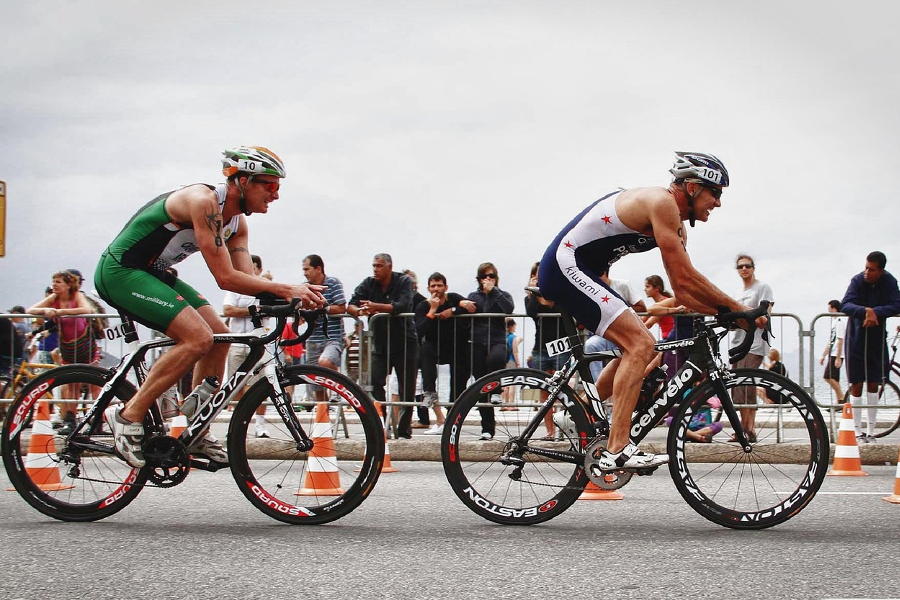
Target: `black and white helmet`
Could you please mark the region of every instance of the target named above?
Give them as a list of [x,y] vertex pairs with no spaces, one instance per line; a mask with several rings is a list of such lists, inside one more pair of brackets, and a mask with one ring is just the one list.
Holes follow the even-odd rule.
[[729,175],[723,163],[714,155],[695,152],[676,152],[676,160],[670,171],[677,182],[684,181],[691,181],[703,184],[709,184],[724,187],[729,186]]

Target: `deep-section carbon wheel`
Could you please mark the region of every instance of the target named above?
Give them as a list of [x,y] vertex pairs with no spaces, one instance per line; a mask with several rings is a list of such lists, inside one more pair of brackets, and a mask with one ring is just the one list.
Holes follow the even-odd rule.
[[[874,424],[874,437],[883,437],[890,434],[900,426],[900,402],[900,388],[894,383],[889,380],[878,386],[877,406],[872,408],[864,407],[854,407],[853,411],[859,411],[863,421],[867,423],[871,419]],[[868,396],[864,387],[862,399],[862,404],[868,404]],[[844,403],[849,402],[849,390],[844,397]]]
[[[339,399],[299,406],[293,411],[306,434],[313,439],[315,446],[310,452],[300,452],[282,416],[277,413],[271,395],[273,391],[267,380],[261,380],[248,391],[236,407],[229,429],[228,448],[232,472],[240,489],[257,508],[273,518],[293,524],[320,524],[335,520],[349,513],[367,497],[379,477],[384,457],[384,428],[372,400],[359,386],[342,374],[318,366],[302,365],[285,368],[280,384],[284,386],[295,386],[294,398],[313,396],[314,384],[327,392],[326,397]],[[261,405],[266,407],[266,437],[257,437],[256,412]]]
[[698,413],[709,408],[708,401],[716,395],[708,381],[698,387],[678,408],[668,436],[669,467],[676,487],[687,502],[704,517],[721,525],[738,529],[760,529],[781,523],[795,515],[807,505],[819,489],[828,467],[829,453],[828,433],[822,415],[812,399],[795,383],[768,370],[736,369],[726,383],[730,396],[739,388],[750,388],[750,398],[758,398],[760,406],[755,413],[756,440],[748,453],[736,443],[727,441],[731,433],[727,417],[721,419],[726,429],[715,435],[710,443],[691,442],[687,433]]
[[[580,460],[575,464],[532,453],[527,450],[517,455],[521,462],[500,461],[520,440],[521,434],[535,413],[529,407],[503,411],[491,404],[491,399],[499,399],[506,389],[521,403],[541,403],[543,390],[549,389],[550,375],[539,370],[517,368],[498,371],[482,377],[460,395],[447,415],[442,437],[442,457],[445,473],[453,490],[466,506],[486,519],[504,524],[529,525],[549,520],[565,511],[580,495],[588,480]],[[584,408],[571,388],[564,385],[555,402],[557,428],[562,432],[562,441],[539,441],[545,432],[543,424],[527,442],[528,446],[582,454],[593,430]],[[482,440],[483,417],[491,412],[495,415],[495,434],[492,440]]]
[[[65,401],[80,411],[93,403],[92,395],[105,384],[107,371],[87,365],[70,365],[51,370],[33,379],[12,402],[0,436],[0,445],[6,470],[15,488],[29,504],[46,515],[65,521],[90,521],[104,518],[122,509],[136,497],[146,480],[145,470],[133,468],[113,454],[83,448],[93,443],[98,448],[113,449],[113,437],[100,412],[96,416],[98,421],[85,427],[75,443],[67,443],[67,438],[58,434],[50,420],[55,408]],[[124,403],[136,392],[130,384],[124,382],[113,391],[116,399]]]

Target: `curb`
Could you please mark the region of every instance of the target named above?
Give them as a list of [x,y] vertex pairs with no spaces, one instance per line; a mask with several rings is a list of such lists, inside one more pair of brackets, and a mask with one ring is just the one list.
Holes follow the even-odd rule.
[[[393,439],[389,441],[392,461],[441,461],[440,439],[419,440]],[[296,451],[275,439],[252,439],[247,444],[248,458],[259,460],[303,459],[307,455]],[[782,443],[771,445],[772,451],[767,452],[766,446],[756,446],[756,454],[759,459],[784,464],[799,464],[806,453],[807,445]],[[860,446],[861,462],[866,465],[896,465],[900,451],[900,444],[883,444],[873,443]],[[460,445],[466,456],[466,460],[477,461],[488,461],[495,460],[504,447],[499,441],[470,441]],[[689,444],[687,452],[687,459],[699,462],[712,462],[721,461],[721,452],[724,444]],[[338,438],[334,443],[338,461],[359,460],[362,454],[362,442]],[[653,453],[665,453],[665,444],[655,443],[641,444],[641,449]],[[562,450],[568,449],[568,442],[540,442],[542,446]],[[833,457],[835,447],[833,443],[830,450]]]

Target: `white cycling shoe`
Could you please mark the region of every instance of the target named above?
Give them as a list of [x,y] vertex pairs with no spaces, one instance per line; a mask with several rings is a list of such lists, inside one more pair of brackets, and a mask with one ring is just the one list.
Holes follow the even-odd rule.
[[187,450],[188,454],[205,457],[213,462],[228,463],[228,456],[227,452],[220,441],[207,431],[205,435],[192,444]]
[[144,436],[144,427],[142,423],[136,423],[123,419],[120,414],[122,406],[114,405],[105,409],[104,416],[113,434],[116,450],[129,465],[139,469],[147,464],[143,454],[142,447]]
[[594,466],[598,471],[614,471],[624,469],[632,469],[653,468],[668,463],[669,459],[668,454],[658,454],[646,453],[639,450],[635,444],[630,444],[619,453],[611,453],[605,450],[597,460]]

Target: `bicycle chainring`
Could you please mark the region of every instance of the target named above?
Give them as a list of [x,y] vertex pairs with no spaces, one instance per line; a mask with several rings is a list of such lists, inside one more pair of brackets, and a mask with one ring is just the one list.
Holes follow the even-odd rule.
[[180,440],[163,435],[148,438],[142,447],[148,470],[148,480],[160,487],[172,487],[182,482],[190,471],[190,463],[185,447]]
[[596,464],[596,459],[605,448],[607,440],[607,436],[597,436],[588,444],[585,450],[584,469],[590,481],[595,485],[601,489],[609,491],[616,490],[626,485],[632,478],[633,472],[622,470],[606,472],[595,471],[592,467]]

